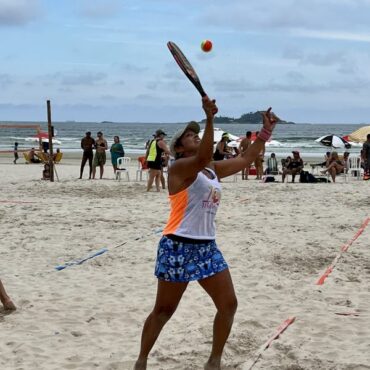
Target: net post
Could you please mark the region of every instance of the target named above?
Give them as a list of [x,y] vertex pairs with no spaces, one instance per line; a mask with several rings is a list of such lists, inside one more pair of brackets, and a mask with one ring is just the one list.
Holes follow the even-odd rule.
[[48,129],[49,149],[49,165],[50,181],[54,183],[54,167],[53,152],[52,133],[51,113],[51,107],[50,100],[47,100],[47,109]]

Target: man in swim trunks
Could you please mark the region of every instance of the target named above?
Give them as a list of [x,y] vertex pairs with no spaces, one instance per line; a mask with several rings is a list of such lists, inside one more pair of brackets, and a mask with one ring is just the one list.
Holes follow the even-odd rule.
[[84,168],[85,165],[88,160],[89,162],[89,179],[91,179],[92,171],[93,151],[93,149],[95,145],[95,141],[91,136],[91,132],[87,131],[84,138],[82,138],[81,143],[81,147],[83,151],[83,155],[81,163],[80,171],[80,175],[79,179],[82,179]]
[[[251,131],[247,131],[246,133],[246,137],[241,140],[239,147],[240,153],[244,153],[252,143],[251,139],[252,135],[252,133]],[[249,168],[244,168],[246,169],[242,169],[242,179],[244,180],[248,180],[249,170]]]
[[135,370],[146,370],[148,356],[162,329],[174,313],[190,281],[197,281],[212,299],[217,310],[214,320],[212,350],[204,370],[220,370],[222,353],[231,329],[237,306],[237,302],[231,277],[227,264],[215,241],[215,215],[221,199],[221,186],[219,179],[232,175],[249,166],[263,149],[266,141],[270,139],[276,120],[270,116],[271,108],[263,113],[263,127],[253,144],[240,156],[222,161],[212,161],[214,136],[213,119],[218,110],[214,101],[205,96],[202,100],[206,118],[205,130],[201,140],[198,135],[200,130],[198,123],[192,122],[175,134],[171,141],[170,147],[171,153],[176,159],[169,169],[168,185],[171,208],[170,216],[158,246],[155,274],[158,279],[156,301],[152,311],[146,320],[142,332],[140,353],[134,367]]
[[98,167],[99,165],[100,171],[100,179],[102,179],[104,171],[104,166],[106,162],[106,150],[108,149],[108,145],[106,140],[104,139],[103,134],[100,130],[97,134],[97,138],[95,141],[95,148],[96,150],[95,155],[93,160],[93,164],[92,179],[95,179],[96,171],[96,167]]

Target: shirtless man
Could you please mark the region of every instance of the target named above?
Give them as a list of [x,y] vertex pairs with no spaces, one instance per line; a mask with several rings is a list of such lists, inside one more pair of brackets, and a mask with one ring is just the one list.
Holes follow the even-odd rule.
[[96,167],[99,166],[100,168],[100,179],[102,179],[104,171],[104,166],[106,162],[106,151],[108,147],[107,141],[103,138],[103,133],[99,131],[97,134],[97,138],[95,141],[95,147],[96,151],[93,162],[93,167],[92,178],[95,179],[96,171]]
[[[246,133],[246,137],[240,142],[239,149],[241,155],[246,151],[251,144],[252,143],[251,140],[252,133],[251,131],[247,131]],[[244,180],[248,180],[249,168],[249,167],[242,170],[242,179]]]
[[91,132],[87,131],[85,136],[81,141],[81,148],[83,151],[83,155],[81,163],[80,174],[79,180],[80,179],[82,179],[83,172],[87,159],[89,162],[89,179],[91,179],[92,171],[93,151],[93,149],[95,145],[95,141],[91,136]]
[[5,310],[16,310],[16,307],[9,296],[8,296],[2,283],[0,279],[0,300]]

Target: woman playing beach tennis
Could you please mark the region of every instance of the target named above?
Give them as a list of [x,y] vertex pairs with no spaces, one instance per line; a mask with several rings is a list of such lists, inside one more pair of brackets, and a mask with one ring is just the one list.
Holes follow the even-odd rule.
[[196,279],[212,299],[217,309],[213,329],[213,343],[210,356],[204,368],[207,370],[220,369],[223,349],[230,332],[237,306],[237,301],[228,267],[215,241],[215,225],[214,220],[220,200],[221,190],[219,179],[232,175],[251,165],[264,147],[265,143],[270,137],[276,122],[269,110],[263,114],[263,127],[255,141],[241,156],[223,161],[212,161],[213,149],[213,115],[218,112],[214,100],[203,97],[203,108],[206,114],[206,123],[203,138],[199,138],[200,127],[196,122],[192,122],[175,134],[170,145],[171,153],[176,159],[169,169],[168,187],[171,206],[170,216],[158,246],[155,274],[158,278],[157,295],[154,307],[145,322],[142,334],[140,354],[133,369],[138,370],[147,369],[147,357],[163,327],[174,313],[189,282]]

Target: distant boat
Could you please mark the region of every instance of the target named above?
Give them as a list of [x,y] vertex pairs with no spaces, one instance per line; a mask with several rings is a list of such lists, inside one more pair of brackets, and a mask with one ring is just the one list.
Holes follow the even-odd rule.
[[108,123],[115,123],[112,121],[102,121],[101,123],[103,124]]

